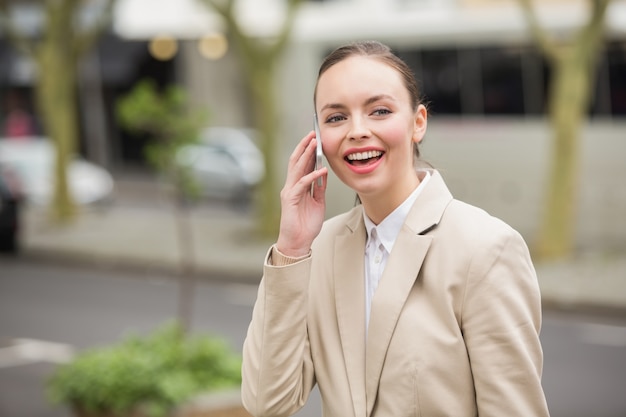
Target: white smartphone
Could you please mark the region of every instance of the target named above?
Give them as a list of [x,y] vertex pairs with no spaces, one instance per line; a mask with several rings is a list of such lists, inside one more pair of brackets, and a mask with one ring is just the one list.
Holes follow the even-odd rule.
[[[320,169],[322,166],[323,161],[322,142],[317,114],[314,112],[314,127],[317,143],[316,151],[315,170]],[[317,181],[317,186],[322,186],[322,182],[323,180],[321,176]]]

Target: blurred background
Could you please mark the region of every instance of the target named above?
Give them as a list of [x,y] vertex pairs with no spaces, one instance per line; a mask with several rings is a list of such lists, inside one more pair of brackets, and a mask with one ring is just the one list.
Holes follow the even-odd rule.
[[[626,0],[388,0],[104,0],[0,1],[0,13],[0,416],[68,416],[71,410],[46,399],[45,384],[56,367],[84,349],[118,342],[128,332],[146,333],[169,318],[178,318],[191,333],[220,333],[240,352],[255,296],[265,252],[276,236],[279,212],[278,197],[291,148],[313,127],[313,92],[319,64],[327,53],[344,42],[373,38],[387,43],[414,69],[430,112],[428,134],[422,146],[422,158],[441,171],[455,197],[481,207],[520,230],[533,253],[544,298],[544,385],[553,416],[626,416],[626,409],[626,203]],[[352,207],[355,196],[331,175],[329,180],[327,218]],[[317,391],[300,416],[320,415]]]

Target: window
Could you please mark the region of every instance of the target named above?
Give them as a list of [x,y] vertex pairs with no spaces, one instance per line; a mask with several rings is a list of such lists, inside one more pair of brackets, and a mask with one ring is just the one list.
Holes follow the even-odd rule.
[[607,45],[607,60],[610,91],[611,114],[614,116],[626,116],[626,42],[615,42]]
[[[400,55],[414,71],[420,84],[421,91],[433,114],[493,115],[544,115],[547,109],[548,92],[551,74],[546,60],[534,45],[506,46],[483,46],[411,50],[400,51]],[[589,112],[594,115],[626,115],[626,42],[611,42],[606,47],[606,51],[598,60],[597,81],[593,86],[593,94]]]
[[493,48],[482,48],[480,51],[484,114],[524,114],[525,110],[524,101],[525,92],[523,83],[522,58],[521,49],[511,48],[491,47]]
[[425,50],[421,52],[421,66],[422,92],[430,106],[430,110],[435,114],[461,114],[460,79],[458,64],[458,55],[456,49],[448,49],[446,50]]

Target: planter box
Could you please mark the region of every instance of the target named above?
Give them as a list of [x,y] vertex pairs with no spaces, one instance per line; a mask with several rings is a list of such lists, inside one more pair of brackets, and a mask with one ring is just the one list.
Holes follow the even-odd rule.
[[[181,407],[173,413],[171,417],[251,417],[251,415],[246,411],[241,403],[241,398],[240,389],[236,389],[200,395]],[[128,415],[98,414],[88,413],[75,406],[72,413],[77,417],[146,417],[144,413],[138,412],[134,412]]]
[[232,390],[206,394],[197,397],[182,407],[175,413],[175,417],[252,417],[244,408],[241,402],[241,394],[240,389]]

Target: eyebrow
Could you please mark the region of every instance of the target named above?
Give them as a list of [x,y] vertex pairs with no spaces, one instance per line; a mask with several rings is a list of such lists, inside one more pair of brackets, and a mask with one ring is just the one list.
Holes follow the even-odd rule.
[[[393,101],[395,101],[395,100],[392,96],[385,94],[379,94],[368,98],[364,103],[365,106],[370,105],[376,102],[381,100],[386,99]],[[338,103],[330,103],[325,105],[321,108],[320,112],[328,108],[333,109],[341,109],[346,107],[345,105]]]

